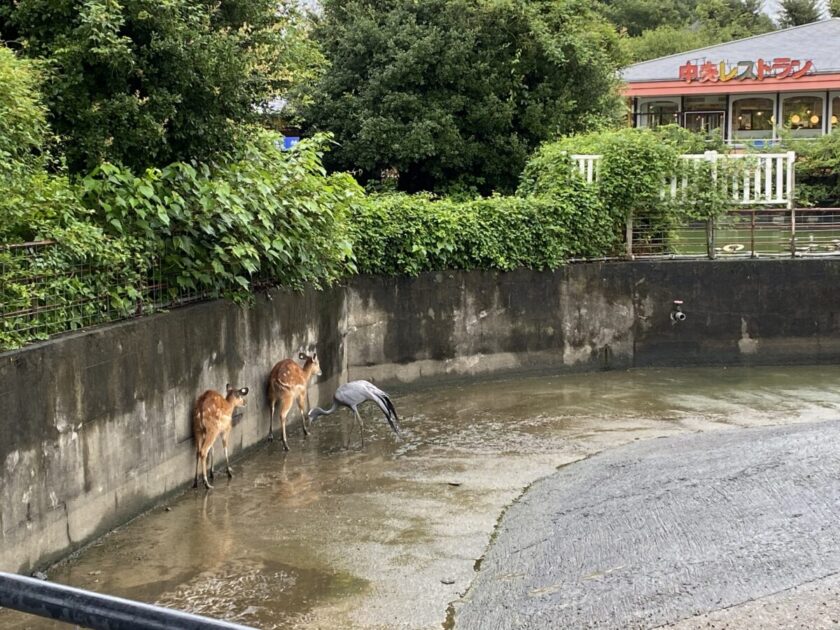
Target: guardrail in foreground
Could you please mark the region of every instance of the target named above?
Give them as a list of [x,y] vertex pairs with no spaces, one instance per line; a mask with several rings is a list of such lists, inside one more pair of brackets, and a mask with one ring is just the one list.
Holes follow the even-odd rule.
[[111,596],[19,575],[0,572],[0,606],[88,628],[107,630],[137,629],[158,630],[170,630],[174,628],[181,630],[249,630],[245,626]]

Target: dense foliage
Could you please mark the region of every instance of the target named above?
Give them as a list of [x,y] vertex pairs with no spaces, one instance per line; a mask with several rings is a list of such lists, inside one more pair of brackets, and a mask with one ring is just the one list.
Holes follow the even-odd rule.
[[781,0],[780,5],[780,24],[783,28],[803,25],[820,20],[822,17],[822,3],[817,0]]
[[314,88],[309,120],[316,128],[333,132],[340,146],[329,157],[332,167],[354,171],[365,183],[385,179],[405,191],[498,190],[512,189],[529,153],[542,141],[557,134],[578,131],[615,112],[615,71],[620,62],[618,40],[612,28],[592,11],[588,0],[560,0],[550,3],[521,0],[400,0],[388,3],[377,0],[329,0],[323,3],[324,13],[315,35],[331,65]]
[[594,191],[580,181],[551,197],[493,197],[463,202],[426,195],[387,194],[373,195],[357,208],[352,224],[355,235],[355,256],[358,270],[363,273],[416,275],[424,271],[452,269],[483,269],[508,270],[519,268],[546,269],[557,268],[571,257],[602,255],[613,244],[614,232]]
[[[107,237],[82,206],[70,181],[56,170],[60,165],[54,164],[49,152],[50,136],[38,90],[38,74],[30,63],[17,59],[8,48],[0,47],[0,163],[0,244],[49,239],[56,243],[48,248],[30,247],[0,247],[0,302],[3,312],[11,315],[0,319],[0,349],[17,346],[33,338],[43,338],[52,333],[83,325],[103,303],[116,307],[124,306],[131,295],[131,285],[136,281],[132,252],[125,241]],[[76,304],[94,296],[104,296],[103,302],[89,308],[78,308]],[[94,272],[87,281],[81,280],[75,272],[81,265]]]
[[763,10],[761,0],[697,0],[693,3],[680,0],[666,0],[651,2],[610,2],[603,0],[604,12],[620,30],[625,30],[630,36],[625,39],[624,43],[632,60],[641,61],[695,49],[767,32],[775,28],[772,20]]
[[136,241],[162,261],[164,280],[174,289],[196,289],[206,294],[246,298],[254,281],[298,287],[308,282],[316,286],[332,283],[350,270],[351,245],[345,223],[349,211],[362,192],[352,178],[345,174],[326,175],[321,162],[324,138],[306,140],[287,153],[277,150],[275,137],[267,133],[218,167],[200,163],[173,163],[162,169],[149,169],[139,176],[126,169],[105,163],[84,180],[84,200],[111,234]]
[[[630,128],[615,130],[599,131],[569,136],[542,145],[533,155],[524,169],[520,179],[519,194],[530,195],[545,195],[563,189],[569,185],[569,178],[575,176],[569,160],[571,154],[595,154],[608,156],[608,163],[614,154],[618,159],[632,161],[634,155],[643,155],[652,161],[646,166],[641,159],[638,164],[628,164],[626,184],[621,181],[624,176],[617,166],[607,166],[615,172],[616,181],[609,185],[618,188],[625,185],[631,189],[638,184],[631,180],[638,179],[638,170],[648,167],[653,173],[651,177],[662,177],[664,173],[670,173],[673,166],[673,156],[688,153],[702,153],[709,150],[723,150],[724,144],[718,133],[707,137],[674,125],[660,127],[655,130]],[[648,176],[642,175],[643,180],[647,180]]]
[[600,0],[599,4],[604,15],[613,23],[624,30],[631,36],[639,36],[645,31],[665,25],[685,24],[690,19],[697,4],[697,0]]
[[226,0],[220,3],[195,0],[22,0],[0,6],[0,30],[7,41],[15,40],[24,55],[48,61],[52,77],[44,84],[53,130],[63,139],[62,147],[72,172],[85,172],[107,160],[139,170],[151,165],[164,165],[176,160],[213,160],[218,152],[234,148],[258,113],[257,106],[290,88],[295,68],[305,74],[319,64],[318,56],[299,44],[299,30],[293,1],[279,11],[277,0]]
[[[683,154],[699,154],[711,150],[722,151],[724,147],[719,137],[705,137],[676,126],[665,126],[655,130],[630,128],[614,131],[596,132],[568,137],[543,145],[530,160],[523,172],[519,188],[519,195],[549,197],[572,186],[580,177],[571,160],[573,154],[600,154],[597,180],[590,186],[599,199],[602,226],[610,226],[613,246],[621,241],[630,218],[642,232],[659,243],[666,243],[665,235],[688,219],[703,220],[713,219],[731,207],[731,193],[726,183],[736,176],[735,166],[725,163],[714,164],[703,161],[686,161],[678,158]],[[682,194],[675,198],[662,194],[665,186],[675,176],[688,182]],[[601,256],[610,252],[610,248],[601,243]]]
[[831,134],[812,139],[795,141],[786,140],[786,147],[797,152],[796,177],[796,188],[797,204],[807,206],[840,207],[840,130],[836,130]]

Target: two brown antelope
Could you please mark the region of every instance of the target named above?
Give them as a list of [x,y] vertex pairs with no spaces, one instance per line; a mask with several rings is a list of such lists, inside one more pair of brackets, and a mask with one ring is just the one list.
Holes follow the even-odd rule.
[[196,403],[193,416],[193,432],[196,448],[196,462],[194,488],[198,487],[199,473],[199,465],[201,465],[204,485],[209,489],[213,487],[208,481],[207,468],[208,452],[210,455],[210,461],[211,479],[213,475],[213,465],[212,448],[217,438],[221,433],[226,463],[226,471],[229,477],[233,476],[228,457],[228,438],[233,425],[232,416],[237,407],[246,407],[245,397],[249,391],[248,387],[234,388],[227,384],[225,397],[215,390],[207,390],[199,397]]
[[279,402],[279,410],[281,430],[284,449],[289,450],[286,432],[287,415],[295,401],[301,412],[301,420],[305,437],[308,436],[306,421],[308,410],[308,386],[311,378],[322,374],[317,354],[314,349],[310,355],[300,350],[299,359],[304,361],[303,367],[299,366],[293,359],[285,359],[277,363],[271,371],[268,386],[268,395],[270,406],[269,440],[273,440],[273,420],[275,409]]

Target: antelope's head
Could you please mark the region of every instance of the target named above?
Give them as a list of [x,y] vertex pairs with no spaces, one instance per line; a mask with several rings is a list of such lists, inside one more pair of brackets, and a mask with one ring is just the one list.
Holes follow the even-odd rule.
[[243,407],[247,405],[245,398],[249,391],[249,387],[235,388],[228,384],[226,385],[226,398],[228,402],[233,404],[234,408]]
[[299,359],[305,362],[303,368],[305,370],[310,370],[310,374],[316,376],[321,376],[322,372],[316,350],[314,346],[311,346],[309,352],[304,352],[302,348],[299,353]]

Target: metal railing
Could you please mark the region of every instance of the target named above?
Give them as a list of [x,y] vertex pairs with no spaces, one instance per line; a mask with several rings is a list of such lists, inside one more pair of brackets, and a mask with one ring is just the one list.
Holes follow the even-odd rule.
[[681,224],[663,224],[652,219],[636,218],[632,226],[632,241],[626,251],[631,258],[702,258],[816,257],[840,256],[840,208],[755,208],[733,210],[711,221],[687,221]]
[[[729,173],[732,210],[710,221],[685,221],[682,225],[656,217],[628,216],[625,228],[625,256],[630,258],[645,257],[791,257],[840,256],[840,208],[795,208],[795,153],[727,154],[708,151],[702,154],[687,154],[680,157],[690,164],[704,162],[713,164],[708,176],[716,178],[718,172]],[[662,184],[662,197],[690,201],[690,181],[685,168],[682,173],[669,176]],[[574,167],[587,183],[597,183],[602,156],[591,154],[571,154]],[[724,163],[739,167],[734,169],[717,168]]]
[[18,575],[0,572],[0,606],[82,627],[107,630],[170,630],[174,628],[181,630],[248,630],[247,626],[232,623],[107,595]]

